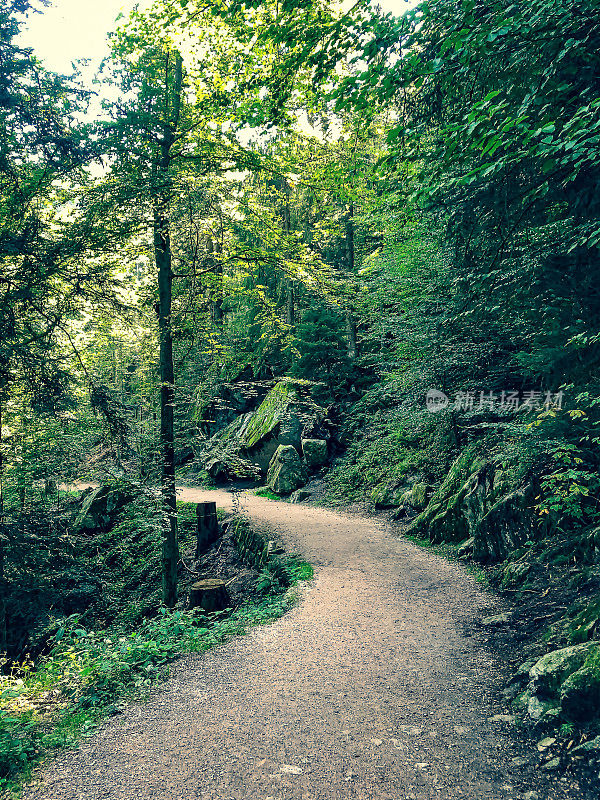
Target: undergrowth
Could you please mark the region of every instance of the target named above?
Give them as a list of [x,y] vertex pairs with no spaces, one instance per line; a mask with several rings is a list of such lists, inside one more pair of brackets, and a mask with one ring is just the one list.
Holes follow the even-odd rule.
[[[123,542],[122,557],[132,552],[133,538],[139,546],[147,542],[149,552],[130,562],[119,565],[120,583],[100,613],[77,613],[62,619],[55,627],[45,655],[38,658],[35,664],[28,657],[20,663],[5,664],[5,674],[0,675],[0,792],[3,797],[16,797],[36,764],[55,749],[72,746],[83,736],[90,735],[102,719],[121,710],[126,703],[145,694],[152,685],[168,677],[169,663],[185,653],[205,651],[235,636],[244,634],[250,627],[271,622],[286,612],[296,601],[295,584],[313,577],[312,567],[297,555],[280,560],[282,573],[262,587],[262,596],[237,608],[211,614],[180,610],[170,611],[162,607],[155,608],[152,616],[143,616],[156,601],[153,587],[149,604],[134,592],[127,605],[123,601],[127,581],[140,581],[145,556],[152,555],[155,532],[153,525],[141,526],[144,515],[140,509],[127,514],[113,531]],[[195,504],[183,504],[179,509],[183,540],[193,531]],[[99,629],[98,621],[111,609],[118,612],[117,623]],[[96,540],[97,552],[102,558],[102,544]]]

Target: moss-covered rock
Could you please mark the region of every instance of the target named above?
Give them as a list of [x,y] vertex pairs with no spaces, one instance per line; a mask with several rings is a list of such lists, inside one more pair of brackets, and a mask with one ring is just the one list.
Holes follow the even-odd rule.
[[431,498],[425,509],[413,522],[409,532],[422,538],[428,537],[433,543],[458,542],[473,538],[473,558],[481,563],[505,560],[510,553],[531,538],[536,524],[532,510],[533,500],[533,490],[531,486],[509,491],[511,483],[506,471],[497,470],[493,462],[487,459],[474,443],[465,449],[452,465],[444,481]]
[[320,439],[310,439],[302,439],[301,443],[304,460],[306,466],[309,471],[320,468],[326,464],[328,460],[328,450],[327,441]]
[[475,560],[482,562],[500,561],[506,559],[510,552],[518,548],[531,537],[533,525],[533,515],[531,510],[532,494],[530,486],[511,493],[497,501],[479,520],[475,520],[473,528],[474,548],[473,553]]
[[285,379],[276,383],[255,410],[241,415],[212,437],[201,450],[200,460],[205,470],[211,463],[219,472],[233,478],[240,477],[247,478],[265,474],[279,445],[290,445],[299,451],[303,434],[316,430],[326,417],[326,409],[316,404],[310,396],[312,382]]
[[560,695],[560,699],[562,714],[566,719],[578,722],[587,722],[600,716],[600,647],[596,646],[588,654],[583,666],[567,678],[562,684]]
[[558,694],[562,684],[567,677],[582,667],[590,653],[597,648],[597,643],[587,643],[580,645],[572,646],[549,652],[536,662],[531,668],[529,672],[530,683],[529,688],[532,694],[549,697]]
[[468,518],[472,513],[472,508],[479,498],[478,485],[480,480],[471,478],[486,466],[486,461],[480,453],[476,445],[471,445],[464,450],[454,462],[443,482],[433,495],[424,511],[415,519],[409,530],[410,534],[425,538],[429,537],[432,542],[461,542],[471,535]]
[[280,445],[275,453],[269,467],[267,475],[267,485],[275,492],[279,494],[290,494],[295,490],[302,486],[306,481],[306,473],[299,455],[295,448],[290,445]]
[[133,498],[132,492],[117,486],[106,485],[87,490],[82,496],[81,507],[74,521],[73,526],[75,533],[81,533],[87,531],[93,532],[110,530],[114,525],[120,512]]

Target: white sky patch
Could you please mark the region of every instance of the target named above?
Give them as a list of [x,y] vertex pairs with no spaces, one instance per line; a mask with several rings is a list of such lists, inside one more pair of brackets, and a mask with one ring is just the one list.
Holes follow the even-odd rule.
[[[120,13],[127,15],[137,3],[142,10],[152,6],[152,0],[54,0],[51,7],[46,9],[40,14],[31,14],[27,26],[23,31],[20,41],[26,46],[30,46],[49,69],[57,72],[70,74],[72,62],[81,59],[90,59],[94,69],[108,53],[107,34],[116,27],[115,21]],[[383,10],[399,15],[418,4],[419,0],[380,0],[379,5]],[[354,4],[355,0],[344,0],[343,7],[349,7]]]

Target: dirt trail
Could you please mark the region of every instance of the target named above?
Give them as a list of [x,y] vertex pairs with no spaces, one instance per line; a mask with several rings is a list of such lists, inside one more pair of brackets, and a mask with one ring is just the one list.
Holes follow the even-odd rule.
[[[469,631],[469,620],[495,611],[494,598],[482,592],[462,568],[390,535],[377,521],[243,495],[243,508],[256,526],[275,530],[291,549],[303,552],[316,567],[315,583],[304,590],[303,601],[282,619],[207,653],[188,656],[176,664],[169,682],[155,690],[147,703],[135,705],[108,722],[75,752],[63,753],[41,776],[42,783],[24,792],[26,800],[302,800],[394,800],[519,798],[534,788],[541,799],[585,797],[572,778],[545,778],[527,765],[516,767],[511,759],[525,755],[533,760],[531,749],[521,753],[508,724],[488,719],[499,710],[492,700],[499,681],[498,664]],[[219,506],[230,507],[232,496],[225,492],[184,489],[179,497],[192,501],[216,499]]]

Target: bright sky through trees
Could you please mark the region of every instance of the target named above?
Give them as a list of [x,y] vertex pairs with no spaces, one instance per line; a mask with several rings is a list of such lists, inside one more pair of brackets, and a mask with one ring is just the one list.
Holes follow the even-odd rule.
[[[25,44],[33,47],[37,56],[43,60],[48,68],[60,72],[67,73],[71,72],[71,61],[88,58],[96,65],[107,52],[106,34],[115,27],[115,21],[120,12],[127,13],[136,5],[135,0],[103,0],[99,2],[92,0],[54,0],[53,4],[41,14],[33,14],[21,39]],[[386,10],[400,15],[410,7],[417,5],[417,0],[381,0],[380,5]],[[152,0],[137,0],[137,4],[142,8],[150,6]]]

